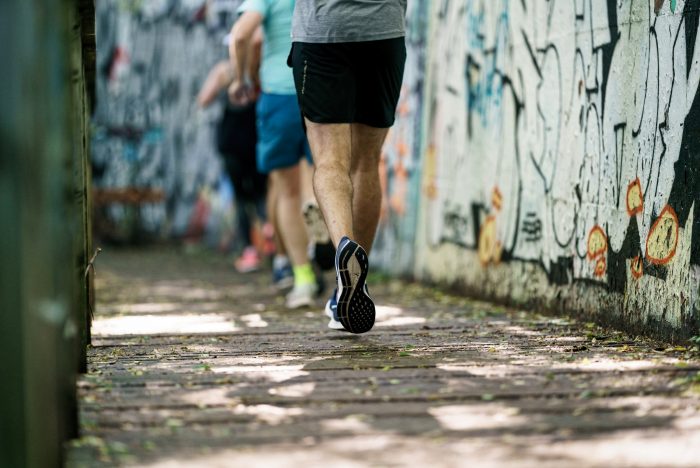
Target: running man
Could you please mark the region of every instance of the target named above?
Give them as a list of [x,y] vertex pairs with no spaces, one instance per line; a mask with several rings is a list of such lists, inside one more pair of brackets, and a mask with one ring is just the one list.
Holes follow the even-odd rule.
[[[259,171],[269,173],[272,184],[277,194],[275,206],[279,234],[292,263],[294,272],[294,287],[286,297],[287,308],[309,307],[313,305],[318,288],[316,276],[307,254],[308,239],[301,209],[301,193],[299,160],[310,154],[295,93],[293,75],[285,63],[291,43],[290,34],[294,0],[245,0],[238,11],[241,15],[233,28],[230,47],[231,59],[239,70],[248,70],[250,43],[261,39],[260,26],[264,35],[259,87],[263,90],[257,102],[258,134],[257,158]],[[244,102],[253,98],[257,93],[258,83],[254,83],[255,77],[238,75],[229,89],[229,93],[237,102]]]
[[326,305],[330,328],[342,328],[353,333],[367,332],[372,328],[375,318],[375,307],[365,284],[368,272],[368,254],[373,244],[381,208],[381,193],[378,169],[382,145],[389,129],[393,124],[402,81],[406,56],[405,31],[406,0],[296,0],[292,29],[293,46],[288,60],[293,69],[298,100],[304,118],[315,166],[314,189],[336,250],[337,289]]

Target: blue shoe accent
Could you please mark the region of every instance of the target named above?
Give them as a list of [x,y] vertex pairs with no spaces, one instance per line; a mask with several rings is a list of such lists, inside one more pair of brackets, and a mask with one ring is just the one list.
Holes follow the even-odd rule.
[[375,319],[375,306],[367,291],[365,282],[367,277],[369,267],[367,254],[361,246],[347,237],[343,237],[340,242],[336,254],[335,262],[337,277],[337,300],[336,317],[346,330],[356,334],[368,332],[373,326]]
[[337,314],[337,290],[334,290],[332,295],[326,303],[325,309],[325,313],[329,320],[328,327],[332,329],[339,330],[345,330],[345,329],[338,319]]
[[275,287],[279,290],[283,290],[291,288],[294,284],[294,277],[293,270],[290,264],[288,262],[286,265],[275,268],[273,266],[272,276],[273,274],[273,283]]
[[327,308],[327,315],[334,320],[338,321],[337,310],[337,289],[334,289],[333,293],[327,302],[328,307]]

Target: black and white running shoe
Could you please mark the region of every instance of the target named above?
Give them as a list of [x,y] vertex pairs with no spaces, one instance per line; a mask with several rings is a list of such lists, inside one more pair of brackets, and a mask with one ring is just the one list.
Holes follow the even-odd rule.
[[365,285],[369,267],[367,254],[361,246],[347,237],[343,237],[340,242],[336,253],[335,264],[337,276],[337,308],[336,312],[337,318],[347,331],[358,334],[367,332],[373,327],[375,320],[375,305],[367,293]]

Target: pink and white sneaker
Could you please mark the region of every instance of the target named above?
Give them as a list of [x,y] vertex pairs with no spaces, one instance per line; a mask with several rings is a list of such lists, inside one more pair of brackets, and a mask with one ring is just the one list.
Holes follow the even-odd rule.
[[239,258],[235,260],[234,265],[236,269],[239,273],[249,273],[254,272],[259,270],[261,261],[260,257],[256,249],[252,246],[247,246],[244,250],[242,254]]

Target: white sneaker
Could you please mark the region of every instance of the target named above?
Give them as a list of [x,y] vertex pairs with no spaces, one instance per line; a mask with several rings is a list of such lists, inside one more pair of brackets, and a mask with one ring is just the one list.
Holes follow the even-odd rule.
[[295,285],[291,291],[286,295],[286,307],[290,309],[296,309],[304,307],[310,307],[314,305],[316,293],[318,288],[316,284],[312,283],[313,284],[299,285]]
[[334,311],[337,307],[336,295],[337,291],[334,291],[332,296],[328,300],[324,310],[325,314],[329,319],[328,328],[336,330],[344,330],[343,325],[337,320],[336,320]]

